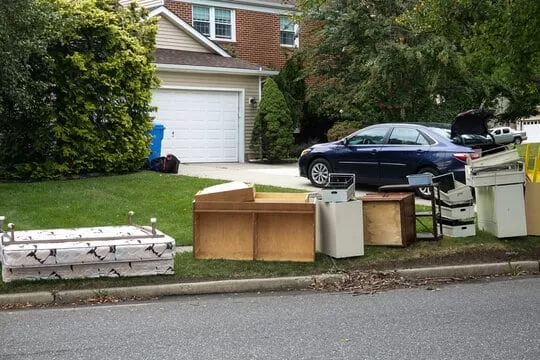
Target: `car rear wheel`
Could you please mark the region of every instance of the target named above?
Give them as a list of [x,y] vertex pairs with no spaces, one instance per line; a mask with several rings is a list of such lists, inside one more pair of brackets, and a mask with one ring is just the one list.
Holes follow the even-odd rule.
[[328,161],[324,159],[320,158],[314,160],[309,167],[308,173],[308,177],[311,182],[314,186],[321,187],[325,186],[328,182],[331,171],[331,167]]
[[[431,197],[431,189],[428,187],[420,187],[416,189],[416,194],[420,197],[424,198],[425,199],[430,199]],[[439,172],[435,169],[430,167],[426,167],[421,169],[416,173],[419,174],[431,174],[435,176],[439,175]]]
[[517,145],[521,144],[522,142],[522,141],[521,137],[517,137],[514,139],[514,143]]

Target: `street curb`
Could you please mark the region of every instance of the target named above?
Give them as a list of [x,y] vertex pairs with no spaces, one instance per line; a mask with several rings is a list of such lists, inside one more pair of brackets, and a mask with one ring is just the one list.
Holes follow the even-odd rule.
[[523,272],[530,273],[538,273],[540,270],[540,261],[518,261],[514,262],[498,263],[477,264],[462,266],[445,266],[430,268],[401,269],[395,271],[407,278],[422,278],[459,277],[482,276],[509,274],[517,275]]
[[37,292],[33,293],[24,293],[8,294],[4,294],[0,295],[0,305],[21,304],[29,304],[33,305],[54,303],[54,295],[50,292]]
[[63,291],[56,293],[56,303],[63,304],[75,302],[79,300],[100,296],[109,296],[119,298],[142,297],[147,298],[169,296],[192,295],[265,291],[275,291],[297,289],[306,289],[315,282],[320,281],[333,281],[341,279],[341,275],[330,276],[328,275],[320,275],[318,276],[307,276],[275,278],[226,280],[188,283],[182,283],[127,287],[100,289],[99,291],[91,290],[83,290]]
[[[323,275],[272,278],[265,278],[211,281],[203,282],[166,284],[98,289],[9,294],[0,295],[0,305],[21,304],[39,305],[44,304],[67,304],[90,299],[97,299],[106,297],[123,298],[152,298],[156,297],[190,295],[268,291],[299,290],[310,288],[313,284],[337,282],[344,278],[345,274],[321,274]],[[517,275],[523,273],[540,273],[540,261],[518,261],[515,262],[480,264],[408,269],[397,269],[396,272],[408,278],[469,277],[508,274]]]

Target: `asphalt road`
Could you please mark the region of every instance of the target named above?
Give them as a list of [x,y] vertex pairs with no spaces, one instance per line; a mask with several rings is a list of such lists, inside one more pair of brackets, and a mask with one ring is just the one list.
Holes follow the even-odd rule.
[[455,284],[434,290],[420,289],[397,290],[371,295],[354,296],[346,293],[297,292],[287,293],[227,295],[171,298],[152,302],[4,311],[0,313],[0,359],[220,359],[503,359],[540,359],[540,276],[510,280],[497,280]]

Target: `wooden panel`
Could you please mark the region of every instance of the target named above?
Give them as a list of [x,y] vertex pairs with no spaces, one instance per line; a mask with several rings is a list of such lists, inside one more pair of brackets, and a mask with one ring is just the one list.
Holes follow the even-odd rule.
[[250,202],[254,201],[255,195],[255,190],[252,184],[246,184],[238,182],[233,182],[229,183],[221,184],[206,188],[198,192],[195,196],[195,202],[210,201],[210,202],[217,201],[215,202],[221,201]]
[[314,261],[315,251],[315,218],[314,213],[308,214],[301,214],[292,216],[291,214],[257,214],[257,249],[254,255],[255,260],[276,261],[291,261],[310,262]]
[[416,241],[417,236],[416,227],[416,216],[415,201],[414,194],[410,193],[410,194],[402,199],[401,211],[402,221],[402,235],[404,243],[403,245],[406,246]]
[[255,194],[255,202],[286,202],[288,203],[293,202],[299,202],[303,203],[307,202],[308,196],[309,193],[269,193],[264,192]]
[[412,193],[382,193],[380,194],[368,194],[362,198],[363,204],[364,236],[364,241],[365,245],[406,246],[414,241],[416,237],[416,230],[414,196]]
[[198,202],[196,201],[192,203],[196,212],[205,212],[240,213],[244,212],[261,213],[286,213],[295,214],[304,213],[309,214],[314,213],[314,209],[315,205],[313,203],[293,202],[289,203],[283,202],[233,202],[229,201],[211,202]]
[[226,201],[213,202],[207,201],[193,201],[193,242],[195,258],[210,259],[256,260],[279,261],[314,261],[315,253],[315,204],[305,202],[306,194],[278,194],[273,197],[269,194],[260,196],[260,201],[248,202]]
[[540,236],[540,183],[533,183],[528,181],[526,184],[525,197],[527,235]]
[[220,259],[249,260],[253,260],[253,215],[250,213],[237,213],[233,214],[221,213],[194,213],[193,227],[194,235],[193,248],[194,246],[194,257],[198,259]]

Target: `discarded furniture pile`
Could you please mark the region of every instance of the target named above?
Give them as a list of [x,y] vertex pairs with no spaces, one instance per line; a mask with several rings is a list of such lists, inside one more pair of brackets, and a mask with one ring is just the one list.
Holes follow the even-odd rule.
[[[455,180],[453,173],[436,176],[421,174],[409,176],[409,184],[380,186],[378,192],[370,193],[356,198],[354,174],[329,174],[328,184],[319,191],[311,193],[271,193],[257,192],[254,185],[240,182],[233,182],[206,188],[196,194],[193,204],[193,235],[194,257],[200,259],[222,259],[276,261],[314,261],[316,251],[337,258],[364,256],[364,245],[398,246],[405,247],[419,240],[438,240],[444,237],[467,237],[476,235],[476,228],[502,238],[538,235],[540,188],[534,186],[540,184],[528,181],[525,193],[525,171],[516,150],[510,150],[468,161],[466,167],[466,184]],[[414,192],[420,188],[428,188],[431,195],[427,211],[416,211]],[[473,190],[477,198],[475,211]],[[420,230],[423,225],[425,232]]]
[[0,217],[0,261],[2,265],[2,277],[4,282],[15,280],[62,279],[135,276],[170,274],[174,274],[175,240],[156,229],[156,220],[152,217],[150,226],[139,226],[132,223],[133,212],[129,212],[129,225],[63,229],[16,231],[13,223],[8,224],[8,230],[4,233],[3,228],[4,217]]
[[364,256],[364,243],[372,245],[406,246],[416,239],[414,193],[382,194],[372,194],[360,199],[355,197],[354,174],[331,174],[329,181],[325,187],[316,193],[287,193],[257,192],[254,185],[240,182],[231,182],[206,188],[197,193],[193,202],[193,255],[199,259],[217,259],[314,262],[316,251],[337,258]]

